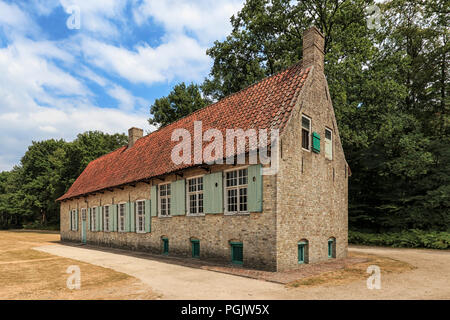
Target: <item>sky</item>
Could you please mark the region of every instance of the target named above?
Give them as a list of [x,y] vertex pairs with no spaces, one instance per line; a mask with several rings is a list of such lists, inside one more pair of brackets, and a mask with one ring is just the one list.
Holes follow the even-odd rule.
[[132,126],[143,128],[147,133],[155,129],[148,124],[149,108],[156,99],[167,95],[175,84],[181,81],[199,83],[208,75],[213,61],[206,54],[206,49],[212,46],[215,40],[223,40],[231,31],[230,17],[242,8],[243,0],[42,0],[0,0],[0,171],[12,169],[20,160],[32,142],[52,138],[70,141],[76,138],[76,134],[91,130],[99,130],[109,133],[125,133]]

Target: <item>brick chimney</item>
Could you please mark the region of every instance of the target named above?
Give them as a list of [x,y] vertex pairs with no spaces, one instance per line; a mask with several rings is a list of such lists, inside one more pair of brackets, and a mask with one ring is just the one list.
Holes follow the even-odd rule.
[[143,137],[143,129],[133,127],[128,130],[129,141],[128,144],[128,148],[131,148],[135,143],[138,139]]
[[305,68],[314,65],[315,68],[323,72],[324,70],[324,36],[317,27],[313,26],[305,31],[303,34],[303,67]]

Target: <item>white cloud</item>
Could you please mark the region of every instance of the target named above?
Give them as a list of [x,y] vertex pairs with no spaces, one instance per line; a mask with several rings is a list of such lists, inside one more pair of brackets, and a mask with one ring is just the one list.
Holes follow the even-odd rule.
[[98,37],[109,37],[118,36],[120,32],[112,21],[124,21],[124,11],[128,1],[122,0],[60,0],[61,5],[65,10],[74,5],[80,8],[81,27],[80,30],[94,33]]
[[[0,27],[7,38],[7,46],[0,49],[0,138],[2,150],[0,154],[0,170],[8,170],[17,163],[31,141],[54,138],[74,139],[78,133],[89,130],[99,130],[110,133],[126,132],[129,127],[135,126],[153,130],[147,123],[149,102],[134,95],[133,90],[119,85],[124,79],[134,84],[151,86],[156,83],[169,83],[173,81],[201,81],[208,72],[212,61],[206,55],[206,49],[211,46],[212,41],[223,38],[231,29],[229,18],[241,8],[243,0],[193,1],[169,0],[165,1],[149,0],[33,0],[20,6],[0,0]],[[52,30],[43,29],[31,18],[36,15],[48,17],[59,5],[66,9],[73,4],[80,7],[81,29],[68,38],[51,42],[44,37],[52,34]],[[132,30],[137,22],[142,28],[150,21],[162,26],[164,32],[157,46],[150,46],[147,39],[142,39],[131,50],[117,44],[124,43],[120,37]],[[107,95],[118,101],[116,106],[99,106],[92,88],[92,82],[101,87]],[[133,17],[127,16],[129,7],[133,13]]]
[[6,28],[6,33],[10,35],[19,33],[22,34],[24,33],[35,34],[39,32],[39,28],[33,21],[28,14],[21,10],[19,7],[14,4],[10,4],[0,1],[0,27]]
[[164,82],[169,81],[175,78],[193,80],[200,80],[206,74],[210,66],[210,59],[205,55],[206,47],[202,47],[195,40],[184,35],[178,35],[157,47],[153,48],[146,44],[140,45],[133,50],[115,46],[90,38],[84,37],[81,45],[83,53],[87,61],[104,70],[112,72],[124,78],[133,83],[139,83],[152,84],[156,82]]
[[243,5],[244,0],[230,0],[226,1],[220,0],[215,1],[205,0],[190,1],[182,0],[168,0],[164,1],[144,0],[140,6],[133,10],[135,22],[141,24],[151,18],[163,25],[168,33],[183,33],[187,30],[196,34],[196,38],[203,43],[209,43],[215,40],[220,39],[226,35],[231,31],[230,17],[241,9]]
[[114,85],[106,92],[112,97],[116,99],[119,103],[119,108],[124,111],[131,111],[137,109],[144,112],[145,107],[148,105],[148,102],[144,99],[135,96],[129,91],[122,87],[118,85]]

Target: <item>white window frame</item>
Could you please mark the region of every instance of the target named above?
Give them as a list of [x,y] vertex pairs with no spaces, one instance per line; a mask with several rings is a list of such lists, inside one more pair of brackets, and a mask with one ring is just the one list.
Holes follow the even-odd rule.
[[76,209],[72,209],[71,212],[71,231],[77,231],[76,224],[77,220],[76,222]]
[[[126,227],[125,229],[126,223],[126,202],[123,202],[118,204],[118,208],[117,212],[118,216],[118,222],[117,229],[118,227],[118,232],[126,232]],[[120,209],[123,204],[123,210],[124,208],[123,215],[123,228],[121,228],[121,224],[122,218],[120,214]]]
[[[248,166],[243,166],[235,168],[229,169],[223,171],[223,179],[224,201],[224,214],[227,215],[247,215],[249,214],[248,207],[248,178],[249,180],[248,171],[248,167],[250,166],[246,165]],[[227,172],[237,171],[241,170],[245,170],[243,169],[247,169],[247,184],[241,185],[239,185],[239,172],[237,176],[238,183],[236,186],[228,187],[227,186],[226,176]],[[228,198],[227,194],[229,189],[237,189],[237,211],[233,212],[228,211]],[[239,190],[243,188],[247,188],[247,210],[245,211],[239,211],[240,205],[240,197]]]
[[[325,158],[329,160],[333,160],[333,130],[327,127],[325,127],[325,138],[324,136],[325,142]],[[330,142],[331,150],[331,158],[327,157],[326,147],[327,143],[327,140],[331,141]],[[326,136],[326,132],[329,131],[331,134],[331,139],[327,139]]]
[[[170,191],[170,195],[167,195],[167,187],[166,190],[166,194],[165,196],[161,196],[161,186],[166,185],[171,185],[171,182],[167,182],[169,183],[163,183],[158,185],[158,209],[158,217],[166,218],[167,217],[171,217],[171,208],[172,210],[171,202],[172,188]],[[168,210],[168,214],[164,215],[162,213],[162,198],[166,199],[166,210]]]
[[[301,142],[302,150],[304,150],[308,152],[311,152],[312,146],[312,133],[311,135],[312,127],[312,119],[304,114],[302,114],[301,121]],[[304,148],[303,145],[303,129],[304,131],[303,122],[303,117],[307,118],[309,120],[308,139],[308,145],[309,149]]]
[[[187,195],[186,196],[186,200],[187,216],[204,216],[205,214],[204,209],[204,175],[199,175],[191,177],[190,177],[186,179],[186,191]],[[202,189],[200,192],[199,190],[193,191],[189,191],[189,181],[195,179],[199,179],[197,178],[202,178]],[[195,213],[191,213],[191,207],[190,196],[195,194],[196,196],[196,204],[197,212]],[[203,201],[202,210],[204,212],[198,212],[199,204],[199,194],[202,194],[202,203]]]
[[[111,232],[110,228],[109,227],[109,221],[111,218],[110,205],[104,205],[103,208],[102,212],[103,216],[103,231],[106,232]],[[108,218],[106,218],[106,211],[108,211]]]
[[[136,233],[145,233],[145,200],[136,200],[135,213],[135,227]],[[139,229],[139,219],[142,218],[142,230]],[[140,215],[138,209],[140,204],[142,204],[142,212]]]
[[92,207],[91,210],[91,215],[90,228],[91,230],[89,231],[96,232],[97,230],[97,223],[96,218],[98,211],[97,213],[96,207]]

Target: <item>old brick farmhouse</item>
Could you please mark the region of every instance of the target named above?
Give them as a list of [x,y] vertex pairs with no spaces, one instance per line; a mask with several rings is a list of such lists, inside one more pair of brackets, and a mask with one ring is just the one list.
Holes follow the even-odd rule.
[[[307,263],[313,263],[346,256],[348,225],[347,201],[348,167],[343,151],[333,108],[324,71],[324,37],[315,26],[305,32],[303,40],[303,58],[301,62],[143,137],[143,130],[130,128],[128,145],[91,162],[66,193],[57,200],[61,202],[61,239],[91,244],[213,260],[270,270],[284,270],[298,268]],[[181,128],[194,136],[194,123],[202,122],[202,130],[215,129],[223,133],[228,129],[279,129],[279,136],[276,153],[272,143],[269,147],[271,154],[276,154],[277,170],[274,174],[263,174],[261,169],[274,165],[250,162],[250,143],[245,149],[245,164],[198,162],[175,164],[171,157],[172,152],[179,142],[171,140],[174,130]],[[200,150],[209,144],[204,141]]]

